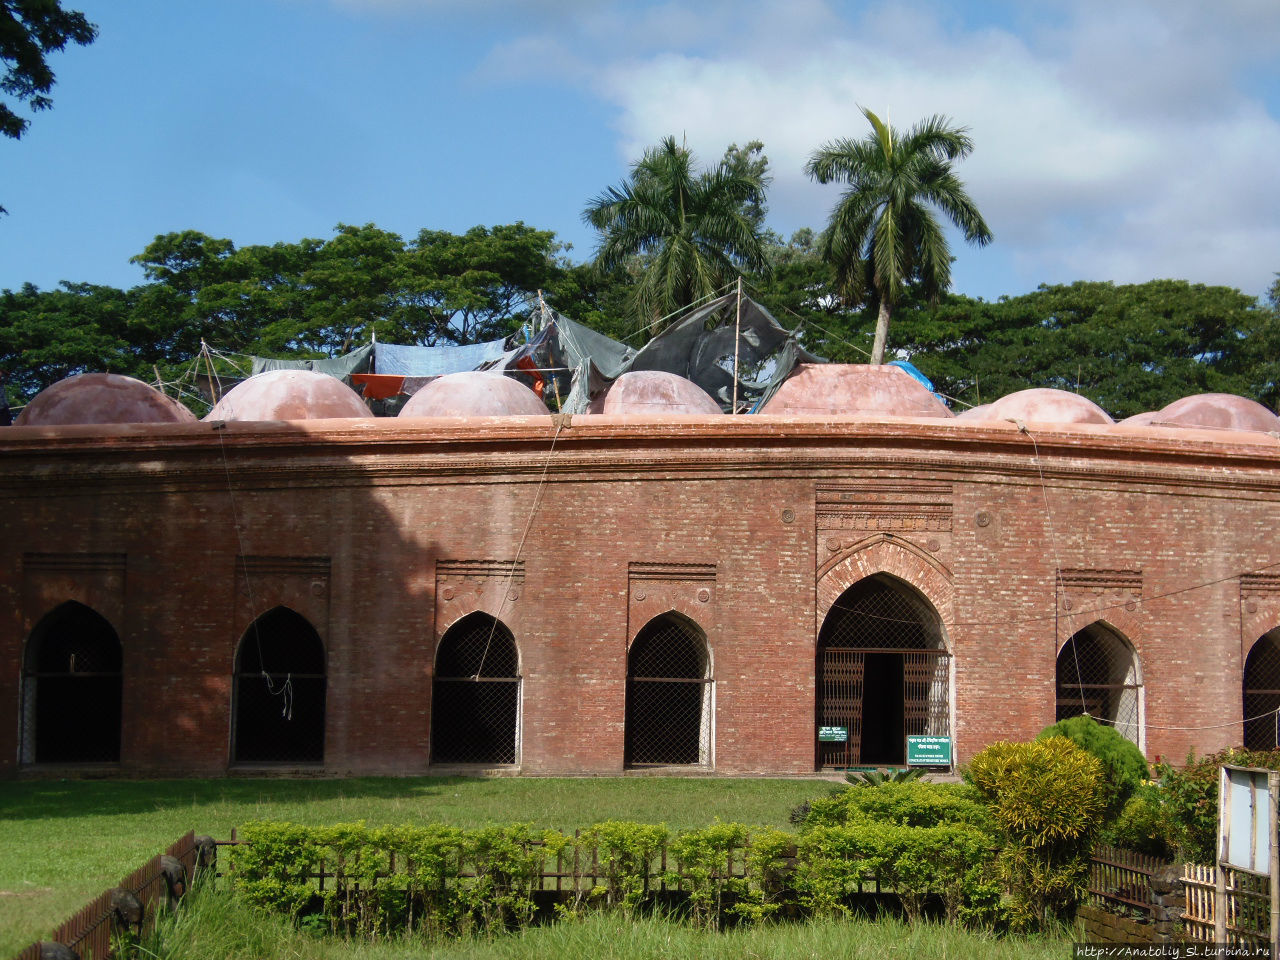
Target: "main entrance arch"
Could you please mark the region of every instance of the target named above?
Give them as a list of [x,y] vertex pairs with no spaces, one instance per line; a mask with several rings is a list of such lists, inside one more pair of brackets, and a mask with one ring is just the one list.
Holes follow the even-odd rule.
[[917,590],[895,577],[879,573],[862,579],[844,591],[829,610],[818,635],[816,744],[818,768],[905,764],[906,736],[949,736],[950,692],[950,661],[937,611]]

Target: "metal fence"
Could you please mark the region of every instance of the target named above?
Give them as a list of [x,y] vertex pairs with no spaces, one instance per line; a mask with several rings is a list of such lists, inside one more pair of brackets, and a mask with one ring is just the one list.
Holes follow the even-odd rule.
[[[182,896],[190,879],[195,876],[201,848],[191,831],[123,879],[116,889],[104,891],[52,931],[50,941],[63,944],[73,950],[84,960],[111,960],[113,935],[128,928],[142,937],[153,928],[158,910],[172,898]],[[136,898],[142,910],[136,918],[128,917],[129,909],[119,906],[119,893],[122,889]],[[20,952],[13,960],[40,960],[41,946],[38,941]],[[180,878],[165,869],[167,857],[181,864]]]
[[699,627],[682,617],[665,615],[647,623],[634,640],[629,654],[626,698],[624,763],[630,767],[653,765],[706,765],[710,763],[712,682],[706,639]]
[[1280,745],[1280,635],[1280,631],[1272,631],[1259,639],[1250,651],[1245,665],[1243,687],[1244,745],[1250,750],[1270,750]]
[[1140,705],[1141,683],[1136,654],[1125,640],[1102,624],[1093,624],[1076,632],[1063,646],[1057,659],[1056,714],[1057,721],[1084,714],[1112,723],[1119,733],[1137,744],[1140,737]]
[[469,614],[448,629],[439,643],[432,686],[431,763],[508,765],[518,762],[518,732],[521,684],[518,650],[513,633],[500,621],[484,613]]

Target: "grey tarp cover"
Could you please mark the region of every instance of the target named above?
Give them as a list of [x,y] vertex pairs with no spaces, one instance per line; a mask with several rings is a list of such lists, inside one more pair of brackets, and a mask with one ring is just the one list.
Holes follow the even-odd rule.
[[431,377],[478,369],[504,357],[505,340],[500,339],[468,345],[424,346],[376,343],[375,348],[375,369],[378,374],[404,375],[414,377]]
[[[737,363],[738,410],[754,410],[769,399],[798,363],[821,363],[826,361],[802,349],[794,332],[784,329],[764,307],[747,297],[741,297],[741,317],[737,320],[738,294],[729,294],[690,311],[637,351],[549,310],[551,320],[529,345],[516,353],[516,361],[527,356],[540,369],[570,368],[571,381],[562,410],[578,414],[616,378],[631,370],[653,370],[673,373],[693,381],[719,402],[725,413],[733,407],[735,323],[740,334]],[[512,363],[507,364],[508,373],[519,374]]]
[[340,357],[311,360],[288,360],[253,356],[252,361],[251,375],[277,370],[309,370],[337,377],[350,386],[350,374],[369,372],[370,363],[373,356],[373,345],[369,344],[354,350]]

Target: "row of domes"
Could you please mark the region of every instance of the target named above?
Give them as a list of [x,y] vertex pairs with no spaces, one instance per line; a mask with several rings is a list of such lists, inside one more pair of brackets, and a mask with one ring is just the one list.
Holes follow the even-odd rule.
[[[1044,388],[1023,390],[956,415],[921,383],[896,366],[800,365],[761,409],[760,414],[792,416],[895,416],[953,418],[977,421],[1016,421],[1062,424],[1115,424],[1102,408],[1076,393]],[[139,380],[114,374],[85,374],[62,380],[38,394],[17,418],[16,425],[44,425],[195,422],[195,416],[182,405]],[[336,378],[308,371],[280,369],[246,379],[226,393],[204,419],[208,421],[269,421],[372,417],[361,396]],[[495,372],[464,372],[438,377],[417,392],[402,408],[399,417],[547,416],[549,411],[541,399],[521,382]],[[696,384],[672,374],[655,371],[635,371],[623,374],[587,408],[589,414],[665,415],[676,414],[720,415],[720,405]],[[1280,430],[1280,418],[1256,401],[1228,394],[1200,394],[1176,400],[1159,411],[1139,414],[1122,421],[1121,425],[1214,428],[1274,433]]]

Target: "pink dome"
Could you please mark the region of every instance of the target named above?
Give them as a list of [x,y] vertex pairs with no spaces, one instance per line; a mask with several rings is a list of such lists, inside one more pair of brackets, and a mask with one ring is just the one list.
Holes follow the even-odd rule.
[[974,421],[991,419],[989,411],[992,404],[979,404],[955,414],[955,419]]
[[276,421],[373,417],[372,413],[357,394],[340,380],[330,375],[304,370],[275,370],[256,375],[238,384],[225,394],[204,419],[208,421]]
[[993,402],[985,413],[984,419],[993,420],[1017,419],[1032,422],[1070,424],[1113,424],[1113,419],[1097,405],[1083,396],[1067,391],[1049,388],[1034,388],[1015,392]]
[[161,423],[196,422],[196,417],[186,407],[143,382],[127,376],[102,373],[88,373],[61,380],[42,391],[26,405],[14,422],[18,426],[53,426],[87,424]]
[[771,415],[793,415],[844,416],[848,415],[950,418],[955,415],[920,382],[897,366],[886,365],[800,364],[759,412]]
[[399,417],[475,417],[498,416],[547,416],[550,412],[541,399],[528,387],[516,380],[499,373],[484,371],[469,371],[445,375],[430,382],[415,394],[400,411]]
[[592,401],[586,412],[594,414],[723,414],[720,405],[698,385],[687,379],[671,373],[656,371],[633,371],[622,374],[604,394]]
[[1246,431],[1269,432],[1280,430],[1280,418],[1265,406],[1253,400],[1231,394],[1207,393],[1184,397],[1166,406],[1154,416],[1154,424],[1162,426],[1174,426],[1229,429]]

